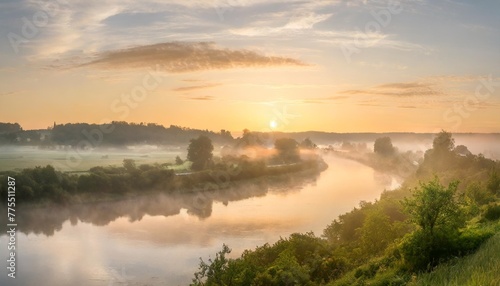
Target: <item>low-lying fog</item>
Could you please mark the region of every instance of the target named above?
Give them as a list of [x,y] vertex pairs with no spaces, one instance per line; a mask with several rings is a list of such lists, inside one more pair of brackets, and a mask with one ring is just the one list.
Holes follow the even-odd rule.
[[[174,162],[176,155],[185,160],[187,146],[161,146],[144,145],[140,146],[130,146],[123,148],[100,148],[89,150],[81,150],[77,151],[73,149],[60,147],[53,149],[45,149],[34,146],[0,146],[0,171],[19,169],[50,164],[60,171],[85,171],[94,166],[121,165],[124,159],[135,159],[137,164]],[[485,134],[454,134],[455,145],[465,145],[474,154],[482,153],[486,158],[500,159],[500,136]],[[432,147],[433,135],[421,136],[416,140],[399,136],[392,140],[394,146],[403,152],[407,151],[424,152]],[[351,143],[366,145],[367,150],[373,150],[374,140],[358,140],[347,141]],[[340,148],[343,142],[333,141],[317,144],[321,147],[331,146],[335,148]],[[215,146],[214,155],[219,157],[222,146]]]

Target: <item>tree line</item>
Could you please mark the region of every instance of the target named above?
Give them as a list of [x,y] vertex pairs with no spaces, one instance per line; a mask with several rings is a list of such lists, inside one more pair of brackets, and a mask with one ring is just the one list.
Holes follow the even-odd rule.
[[[130,123],[119,121],[115,121],[106,124],[71,123],[65,124],[55,124],[50,128],[43,130],[32,130],[24,131],[19,124],[0,123],[0,144],[33,145],[39,145],[47,147],[58,145],[72,146],[75,147],[82,141],[88,141],[92,142],[98,139],[100,145],[104,146],[113,145],[120,146],[145,144],[156,145],[172,145],[187,144],[191,138],[201,135],[207,136],[217,144],[226,144],[232,142],[234,139],[229,131],[225,130],[218,132],[206,130],[193,129],[172,125],[167,128],[161,125],[152,123]],[[100,130],[110,130],[103,135],[103,132],[95,133]]]

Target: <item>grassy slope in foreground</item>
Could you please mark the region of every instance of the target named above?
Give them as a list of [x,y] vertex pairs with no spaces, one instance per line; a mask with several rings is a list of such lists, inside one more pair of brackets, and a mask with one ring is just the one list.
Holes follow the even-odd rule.
[[420,275],[415,282],[408,285],[457,285],[481,285],[485,286],[490,285],[500,285],[500,261],[499,257],[500,251],[500,232],[495,235],[481,246],[477,252],[473,254],[450,262],[439,266],[433,272]]

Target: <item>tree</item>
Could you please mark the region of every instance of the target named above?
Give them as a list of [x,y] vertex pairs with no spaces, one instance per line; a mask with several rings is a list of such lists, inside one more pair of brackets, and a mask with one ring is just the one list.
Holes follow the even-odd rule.
[[452,151],[454,149],[455,143],[454,139],[452,138],[452,134],[443,130],[439,133],[438,133],[433,142],[433,146],[434,152],[441,154],[448,153]]
[[275,148],[278,152],[278,157],[284,161],[286,163],[297,162],[300,158],[299,153],[298,144],[294,139],[288,138],[280,138],[275,141]]
[[395,149],[390,138],[391,137],[383,137],[375,140],[374,147],[374,152],[381,155],[385,156],[392,155],[395,151]]
[[228,278],[226,273],[229,267],[230,260],[225,256],[231,253],[231,249],[227,245],[223,244],[222,250],[216,254],[215,260],[209,259],[207,263],[200,259],[199,271],[194,274],[195,277],[192,281],[191,285],[196,286],[200,286],[207,285],[205,286],[220,285],[230,285],[230,283],[225,283]]
[[465,222],[465,214],[456,197],[459,181],[452,182],[446,187],[440,184],[438,177],[427,183],[421,183],[420,188],[416,190],[412,197],[405,199],[403,203],[406,211],[410,217],[410,221],[417,225],[418,229],[410,235],[406,237],[402,247],[402,252],[406,262],[409,267],[414,270],[423,270],[427,268],[432,267],[439,263],[442,259],[446,259],[452,255],[456,254],[456,243],[460,237],[460,228],[464,226]]
[[258,146],[262,146],[264,142],[260,139],[262,139],[260,135],[247,129],[245,129],[244,128],[242,137],[238,139],[236,143],[236,147],[241,148],[250,148]]
[[309,138],[304,139],[300,144],[300,147],[304,149],[316,149],[317,147],[317,145],[312,142]]
[[175,164],[177,165],[181,165],[185,162],[178,156],[176,156],[175,160]]
[[394,233],[394,229],[391,223],[390,218],[379,209],[367,212],[366,218],[364,219],[363,226],[359,229],[362,243],[362,248],[366,253],[371,254],[377,254],[386,249],[387,245],[393,241],[395,237]]
[[455,231],[464,224],[463,214],[460,206],[455,196],[459,182],[455,181],[451,182],[447,188],[440,184],[438,177],[436,177],[431,182],[420,184],[420,189],[416,189],[411,199],[405,199],[404,203],[405,209],[410,216],[410,220],[415,223],[425,232],[432,236],[436,231]]
[[214,148],[210,139],[207,136],[201,135],[196,139],[191,139],[188,148],[187,160],[191,161],[192,163],[191,169],[196,170],[202,170],[208,167],[208,165],[211,161],[213,156],[212,152]]
[[490,176],[487,183],[487,188],[492,194],[496,195],[500,195],[500,177],[496,171],[494,171],[490,173]]
[[468,156],[472,155],[472,154],[465,145],[459,145],[455,147],[454,152],[459,155],[464,156]]
[[131,159],[124,159],[123,162],[123,166],[127,171],[127,172],[131,173],[138,168],[136,166],[135,160]]

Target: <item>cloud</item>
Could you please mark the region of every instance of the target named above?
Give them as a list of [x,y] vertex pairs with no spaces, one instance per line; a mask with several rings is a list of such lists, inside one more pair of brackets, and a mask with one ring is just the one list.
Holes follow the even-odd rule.
[[0,96],[11,96],[20,94],[24,92],[25,91],[11,91],[9,92],[0,92]]
[[202,85],[197,85],[181,87],[176,88],[172,89],[173,91],[180,92],[187,92],[195,90],[210,88],[222,85],[220,84],[204,84]]
[[[266,21],[261,21],[258,26],[249,27],[245,28],[233,29],[229,32],[236,35],[245,36],[266,36],[282,34],[287,33],[296,33],[300,31],[312,29],[315,24],[322,22],[330,18],[334,14],[317,14],[312,12],[299,15],[290,15],[291,17],[289,21],[283,25],[278,25],[275,23],[269,23]],[[270,19],[277,19],[275,17]],[[284,16],[277,18],[280,19]]]
[[365,89],[359,89],[345,90],[340,92],[341,94],[358,95],[375,95],[390,96],[403,97],[426,96],[436,96],[443,95],[442,92],[437,90],[434,85],[430,83],[420,82],[407,82],[405,83],[391,83],[379,85],[371,88]]
[[259,67],[290,66],[304,66],[308,65],[299,60],[287,57],[262,55],[254,51],[242,49],[238,50],[234,50],[222,48],[211,42],[170,42],[157,44],[141,46],[119,50],[115,50],[98,54],[95,59],[77,66],[86,66],[95,67],[103,69],[132,69],[153,67],[157,67],[157,69],[172,73],[177,73],[238,68]]
[[338,30],[336,31],[314,31],[314,37],[319,42],[334,46],[353,49],[355,50],[367,48],[381,48],[397,50],[406,52],[413,51],[421,52],[427,54],[433,50],[422,45],[395,39],[398,36],[376,32],[363,32],[360,30]]
[[339,95],[337,96],[333,96],[322,98],[317,98],[309,99],[302,101],[305,103],[323,103],[327,101],[340,101],[351,98],[347,95]]
[[341,100],[351,98],[348,96],[330,96],[332,97],[323,98],[323,100]]
[[404,90],[408,90],[420,88],[427,88],[429,85],[416,82],[410,82],[408,83],[391,83],[379,85],[378,88],[395,89]]
[[499,77],[495,78],[490,75],[467,75],[463,76],[451,75],[442,75],[440,76],[433,76],[425,77],[426,81],[442,83],[462,83],[479,82],[482,80],[488,80],[489,77],[491,77],[493,81],[500,81]]
[[202,101],[206,101],[215,100],[215,97],[211,96],[196,96],[194,97],[185,97],[186,99],[191,100]]

